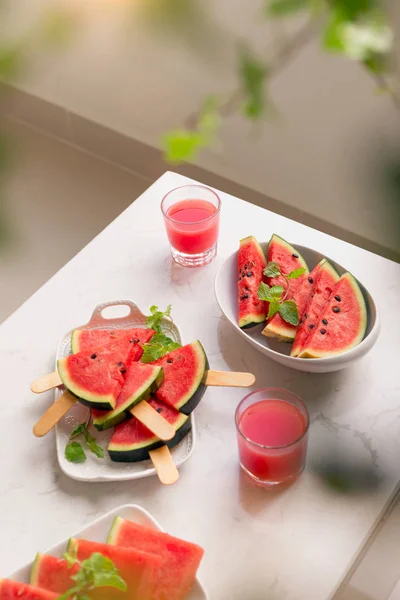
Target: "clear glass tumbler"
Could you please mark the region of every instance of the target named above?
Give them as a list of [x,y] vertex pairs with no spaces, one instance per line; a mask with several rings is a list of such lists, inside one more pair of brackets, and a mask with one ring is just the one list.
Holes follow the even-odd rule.
[[245,473],[257,484],[266,487],[272,487],[292,481],[304,470],[306,458],[309,423],[309,414],[304,402],[295,394],[287,390],[279,388],[264,388],[249,394],[239,403],[235,414],[240,464]]
[[203,266],[211,262],[216,255],[221,203],[219,196],[212,189],[199,185],[185,185],[172,190],[162,199],[161,206],[173,259],[182,266],[189,267]]

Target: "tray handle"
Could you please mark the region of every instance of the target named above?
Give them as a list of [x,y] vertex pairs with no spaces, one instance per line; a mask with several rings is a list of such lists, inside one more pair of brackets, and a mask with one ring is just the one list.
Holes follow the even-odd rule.
[[[145,323],[145,317],[136,304],[129,300],[118,300],[102,303],[95,308],[89,321],[86,325],[86,327],[96,327],[105,326],[111,322],[115,324],[123,323],[131,318],[135,318],[141,322]],[[121,317],[113,317],[107,318],[103,316],[103,311],[107,308],[112,306],[124,306],[129,308],[129,313]]]

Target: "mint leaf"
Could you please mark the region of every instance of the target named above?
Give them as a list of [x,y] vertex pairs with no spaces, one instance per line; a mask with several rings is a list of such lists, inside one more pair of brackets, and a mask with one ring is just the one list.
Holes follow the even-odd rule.
[[274,300],[270,302],[268,312],[267,319],[270,319],[279,311],[280,305],[276,300]]
[[281,300],[284,290],[283,286],[277,285],[279,286],[274,286],[270,287],[263,282],[261,282],[258,289],[258,298],[265,301],[269,302],[273,302]]
[[79,442],[70,442],[65,449],[65,457],[69,462],[74,463],[81,463],[86,460],[86,456],[84,450]]
[[263,272],[266,277],[273,278],[277,277],[282,274],[279,265],[275,262],[269,262]]
[[99,553],[93,553],[90,557],[82,562],[82,568],[86,574],[86,577],[92,581],[92,588],[103,587],[111,587],[123,591],[127,591],[127,585],[120,575],[113,562],[108,558]]
[[151,338],[150,342],[144,344],[143,346],[144,352],[141,359],[141,362],[146,363],[153,362],[164,356],[168,353],[182,346],[178,343],[174,342],[171,338],[162,333],[157,333]]
[[84,434],[86,443],[89,450],[91,452],[100,458],[104,458],[104,449],[100,446],[97,444],[96,439],[92,436],[91,435],[87,429],[85,427]]
[[275,285],[277,286],[272,286],[269,291],[269,293],[272,299],[280,300],[282,296],[285,291],[284,287],[280,285]]
[[299,315],[298,310],[296,304],[293,300],[283,301],[279,306],[279,312],[283,319],[290,324],[296,326],[299,324]]
[[257,294],[259,299],[265,301],[269,301],[270,297],[269,295],[270,289],[269,285],[263,282],[261,282],[258,288]]
[[288,274],[286,276],[287,279],[294,279],[299,277],[305,273],[306,271],[306,269],[302,267],[292,271]]
[[87,424],[85,423],[81,423],[75,427],[71,433],[69,437],[70,441],[71,440],[76,437],[77,437],[82,434],[85,430],[87,426]]
[[146,318],[146,324],[148,328],[153,329],[158,333],[162,333],[161,325],[163,318],[169,317],[171,312],[171,305],[168,305],[165,312],[160,311],[157,306],[153,305],[150,308],[151,315]]

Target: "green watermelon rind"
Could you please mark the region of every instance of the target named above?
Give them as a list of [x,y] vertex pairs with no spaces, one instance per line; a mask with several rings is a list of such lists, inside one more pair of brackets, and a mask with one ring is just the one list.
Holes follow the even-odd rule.
[[38,580],[38,576],[40,568],[41,560],[43,555],[39,553],[37,553],[34,561],[32,565],[30,576],[30,585],[34,585],[33,586],[37,585]]
[[133,407],[143,400],[147,400],[154,393],[155,393],[162,383],[164,378],[164,375],[162,367],[153,366],[153,374],[148,377],[147,381],[143,383],[142,387],[137,390],[135,394],[131,396],[122,404],[113,409],[111,413],[107,412],[103,416],[93,417],[93,425],[100,431],[104,431],[124,421]]
[[[326,259],[322,259],[320,262],[321,266],[319,273],[323,272],[321,271],[326,271],[331,273],[333,280],[336,280],[336,284],[339,281],[340,277],[337,271],[330,262]],[[293,346],[291,352],[290,356],[293,357],[298,357],[298,356],[301,352],[301,347],[296,350]],[[322,308],[321,313],[323,309],[324,308]],[[304,347],[305,343],[303,346]]]
[[[262,332],[262,334],[281,342],[293,342],[297,328],[288,323],[284,325],[277,326],[272,317]],[[268,250],[272,242],[273,243],[277,243],[286,248],[290,254],[294,253],[298,255],[298,259],[301,265],[305,270],[305,274],[309,274],[309,268],[305,260],[299,251],[277,234],[273,234],[268,244]]]
[[173,425],[176,430],[174,437],[168,441],[163,441],[154,436],[137,444],[114,444],[110,443],[108,447],[108,452],[112,461],[125,463],[136,462],[149,459],[149,452],[157,449],[166,444],[170,450],[179,444],[184,439],[191,429],[191,421],[189,417],[181,413],[178,419]]
[[73,354],[75,354],[79,352],[79,339],[81,336],[82,330],[73,330],[71,337],[71,349]]
[[365,335],[368,319],[365,299],[356,279],[351,273],[347,272],[341,276],[347,278],[358,300],[361,315],[360,320],[360,326],[357,334],[348,346],[340,348],[339,350],[335,351],[330,350],[325,352],[319,351],[318,355],[312,353],[312,349],[306,347],[298,356],[298,358],[309,359],[317,359],[334,357],[349,351],[361,343]]
[[117,545],[116,542],[118,538],[118,535],[121,525],[122,527],[125,521],[122,517],[116,516],[113,521],[110,529],[109,532],[106,542],[107,543],[111,545]]
[[113,410],[115,407],[116,400],[113,394],[93,394],[86,389],[81,387],[72,380],[66,367],[68,359],[68,357],[57,360],[57,368],[60,378],[67,389],[83,404],[90,408],[94,408],[102,410]]
[[[238,324],[241,329],[248,329],[253,327],[265,321],[266,317],[265,313],[262,315],[254,313],[248,313],[246,317],[239,319]],[[267,262],[264,251],[261,246],[257,240],[254,236],[248,236],[240,240],[240,246],[248,243],[252,243],[259,254],[263,261],[266,267]]]

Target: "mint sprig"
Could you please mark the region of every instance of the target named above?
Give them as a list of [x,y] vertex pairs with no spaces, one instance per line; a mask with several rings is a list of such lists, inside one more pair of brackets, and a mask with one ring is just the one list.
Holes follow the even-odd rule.
[[[69,439],[71,440],[83,434],[85,441],[88,450],[99,458],[104,458],[104,449],[97,444],[96,438],[91,435],[88,428],[91,420],[90,414],[88,420],[77,425],[70,434]],[[65,456],[68,461],[74,463],[81,463],[85,461],[87,457],[83,448],[79,442],[71,442],[65,447]]]
[[159,310],[158,306],[154,305],[150,307],[150,313],[152,314],[146,317],[146,323],[147,327],[154,330],[158,333],[162,333],[162,329],[161,325],[163,318],[170,318],[170,315],[172,307],[170,303],[164,312]]
[[[287,322],[295,326],[299,325],[299,315],[296,303],[292,300],[285,300],[285,288],[281,285],[270,286],[262,281],[258,289],[258,298],[269,303],[268,313],[267,318],[269,319],[279,312],[282,318]],[[294,270],[287,274],[283,273],[277,263],[272,261],[268,263],[263,272],[266,277],[274,278],[281,276],[286,280],[289,287],[289,280],[297,278],[305,273],[306,269],[302,267]]]
[[71,442],[66,445],[65,450],[65,457],[69,462],[76,463],[81,463],[86,461],[86,455],[81,444],[78,442]]
[[142,362],[145,363],[153,362],[164,356],[168,353],[182,346],[178,343],[174,342],[171,338],[162,333],[157,333],[151,338],[150,342],[143,344],[144,352],[141,359]]
[[123,592],[127,592],[127,585],[112,561],[100,553],[93,553],[87,560],[79,561],[74,554],[66,553],[64,557],[68,564],[68,568],[72,568],[75,564],[79,566],[79,571],[70,577],[76,584],[62,595],[58,596],[58,600],[87,600],[91,598],[90,592],[96,588],[107,587],[111,587]]

